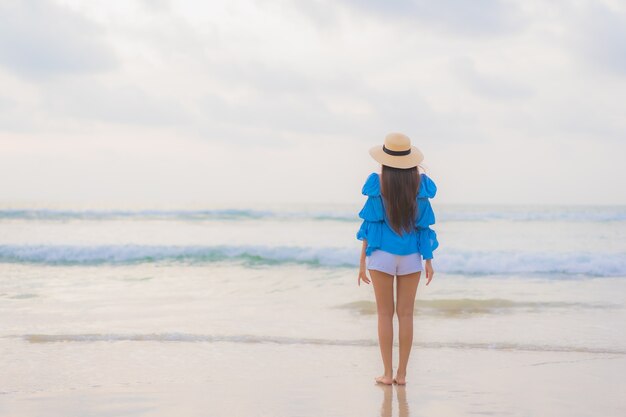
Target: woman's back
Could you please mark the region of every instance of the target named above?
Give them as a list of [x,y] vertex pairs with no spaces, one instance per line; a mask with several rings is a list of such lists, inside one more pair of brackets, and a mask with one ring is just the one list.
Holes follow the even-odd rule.
[[359,216],[363,221],[357,235],[357,239],[361,240],[366,239],[368,243],[365,254],[370,255],[374,250],[379,249],[398,255],[405,255],[418,252],[426,259],[431,259],[438,244],[435,231],[428,227],[435,223],[435,217],[429,199],[436,195],[436,185],[430,177],[423,173],[419,175],[419,187],[415,198],[416,204],[415,212],[414,227],[407,232],[399,234],[391,226],[385,204],[385,200],[381,192],[381,176],[377,173],[370,173],[362,188],[362,194],[368,197],[366,202],[359,214]]
[[[417,249],[417,235],[418,233],[414,226],[406,230],[401,230],[400,234],[393,228],[389,218],[389,213],[387,200],[392,200],[397,197],[389,192],[387,197],[381,188],[381,203],[383,207],[383,233],[382,231],[383,239],[381,249],[399,255],[404,255],[418,252]],[[416,215],[416,206],[412,213],[408,213],[413,217],[413,226]],[[381,176],[377,174],[379,178],[379,184],[382,184]]]

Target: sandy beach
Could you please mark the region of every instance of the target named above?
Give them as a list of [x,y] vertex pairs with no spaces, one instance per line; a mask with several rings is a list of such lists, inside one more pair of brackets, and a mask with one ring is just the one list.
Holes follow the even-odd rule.
[[[14,340],[10,343],[3,342],[3,391],[0,397],[0,415],[13,416],[201,416],[347,416],[356,415],[411,416],[507,415],[514,416],[622,416],[626,405],[622,395],[626,388],[623,377],[626,367],[626,354],[608,354],[519,351],[492,349],[415,348],[406,387],[374,385],[372,378],[379,371],[377,347],[367,347],[264,343],[186,342],[159,343],[146,341],[35,343]],[[25,355],[29,358],[28,363],[17,361]]]

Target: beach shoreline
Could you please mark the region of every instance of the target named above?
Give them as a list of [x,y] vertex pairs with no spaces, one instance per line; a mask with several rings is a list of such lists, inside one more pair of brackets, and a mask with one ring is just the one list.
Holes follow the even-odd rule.
[[[475,413],[512,416],[542,415],[580,417],[592,415],[621,416],[626,408],[622,394],[626,389],[622,376],[626,370],[626,354],[612,354],[512,351],[481,349],[413,349],[406,387],[389,387],[393,394],[374,384],[373,378],[380,372],[377,346],[321,346],[294,344],[280,345],[270,343],[184,342],[159,343],[147,341],[31,343],[23,340],[4,338],[0,343],[3,353],[4,385],[0,399],[0,416],[133,416],[210,415],[249,416],[253,415],[284,416],[342,416],[370,414],[416,416],[455,416]],[[11,360],[11,352],[20,351],[19,356],[29,358],[28,372],[24,372],[23,365]]]
[[[413,349],[409,363],[406,388],[376,386],[373,379],[383,371],[377,341],[377,312],[372,285],[357,286],[357,222],[302,212],[306,219],[279,221],[273,216],[214,217],[214,213],[151,213],[26,213],[1,219],[0,256],[0,417],[63,416],[323,416],[388,415],[442,417],[475,414],[564,417],[625,416],[623,375],[626,370],[626,338],[618,329],[625,319],[626,270],[623,262],[625,223],[620,211],[598,219],[564,210],[522,220],[494,206],[487,216],[462,211],[448,213],[452,220],[439,224],[438,235],[444,243],[433,260],[436,275],[428,287],[422,279],[416,294]],[[394,320],[394,364],[398,354],[397,320]]]

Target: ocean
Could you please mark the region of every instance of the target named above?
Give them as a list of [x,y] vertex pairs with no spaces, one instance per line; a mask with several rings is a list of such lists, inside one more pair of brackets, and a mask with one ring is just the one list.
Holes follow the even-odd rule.
[[[272,360],[274,354],[296,358],[304,352],[316,352],[316,368],[325,368],[324,359],[338,348],[345,357],[367,357],[367,365],[348,361],[357,374],[360,366],[378,370],[376,313],[372,286],[356,284],[361,243],[356,238],[360,205],[284,206],[172,209],[106,209],[17,207],[6,204],[0,209],[0,360],[3,377],[0,389],[0,413],[20,411],[24,416],[35,415],[38,408],[24,408],[22,399],[34,395],[55,396],[95,387],[132,392],[134,388],[185,381],[201,384],[228,373],[223,361],[232,361],[234,352]],[[433,203],[439,247],[433,255],[434,278],[427,288],[422,276],[416,299],[414,345],[408,379],[418,380],[420,351],[449,351],[461,355],[478,355],[492,352],[535,355],[590,355],[595,358],[626,358],[626,207],[445,205]],[[304,408],[292,413],[260,402],[263,412],[248,415],[315,415]],[[193,359],[201,352],[212,352],[203,365]],[[259,376],[271,369],[258,369],[250,377]],[[610,403],[613,412],[624,403]],[[243,415],[255,409],[251,406],[237,414]],[[234,365],[239,374],[243,365]]]

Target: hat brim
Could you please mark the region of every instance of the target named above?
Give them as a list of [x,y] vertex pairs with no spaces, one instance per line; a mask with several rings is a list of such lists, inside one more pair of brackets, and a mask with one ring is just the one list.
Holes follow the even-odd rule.
[[388,154],[383,151],[382,145],[378,145],[370,148],[369,153],[373,158],[375,160],[383,165],[385,165],[396,168],[406,169],[416,167],[423,161],[424,157],[423,153],[415,146],[411,146],[411,152],[406,155],[396,156]]

